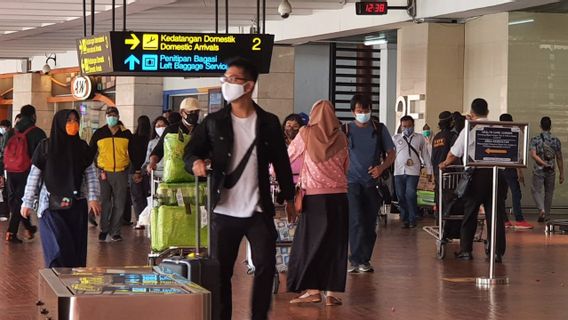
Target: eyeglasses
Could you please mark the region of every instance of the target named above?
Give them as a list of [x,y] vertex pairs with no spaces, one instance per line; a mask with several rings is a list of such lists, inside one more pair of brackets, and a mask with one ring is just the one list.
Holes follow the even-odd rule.
[[220,77],[220,79],[219,79],[221,83],[235,83],[238,81],[250,81],[249,79],[237,77],[231,76],[232,77],[222,76],[224,77]]

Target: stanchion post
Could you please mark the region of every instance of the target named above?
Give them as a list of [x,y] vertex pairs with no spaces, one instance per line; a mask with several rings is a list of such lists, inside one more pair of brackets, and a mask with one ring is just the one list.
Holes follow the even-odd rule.
[[495,276],[495,250],[497,227],[496,228],[498,210],[497,209],[498,185],[498,170],[499,170],[497,166],[493,166],[492,173],[492,197],[491,220],[490,241],[489,272],[489,276],[486,278],[481,277],[476,279],[477,285],[483,287],[489,287],[493,285],[504,284],[508,284],[508,277],[499,277],[499,278]]

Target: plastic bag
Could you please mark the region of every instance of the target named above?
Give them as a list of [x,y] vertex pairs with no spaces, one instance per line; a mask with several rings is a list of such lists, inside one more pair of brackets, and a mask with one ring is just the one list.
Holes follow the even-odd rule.
[[164,138],[164,152],[163,165],[164,163],[163,181],[167,183],[186,182],[194,182],[194,177],[185,170],[185,165],[183,160],[184,150],[190,139],[190,135],[179,133],[168,133]]
[[138,228],[140,226],[150,226],[151,223],[152,197],[148,197],[147,200],[148,205],[141,213],[138,218],[137,224]]
[[[196,228],[197,218],[200,218],[200,214],[191,214],[187,211],[185,206],[167,206],[163,205],[154,210],[151,221],[151,247],[153,251],[162,251],[170,247],[196,247]],[[207,245],[207,227],[200,228],[201,244],[202,247]]]

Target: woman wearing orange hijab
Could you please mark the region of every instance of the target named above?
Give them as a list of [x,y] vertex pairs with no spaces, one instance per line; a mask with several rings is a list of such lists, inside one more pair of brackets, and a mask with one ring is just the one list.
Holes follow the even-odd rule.
[[347,272],[348,226],[347,178],[348,158],[347,138],[340,128],[340,123],[335,114],[333,105],[329,101],[321,100],[316,102],[312,108],[308,125],[301,130],[297,138],[293,140],[288,149],[291,162],[303,156],[304,164],[300,174],[300,180],[305,193],[303,201],[303,209],[293,243],[290,257],[287,284],[288,290],[294,292],[306,291],[289,303],[318,303],[322,301],[321,291],[324,291],[325,303],[328,306],[342,305],[341,301],[334,293],[344,292]]

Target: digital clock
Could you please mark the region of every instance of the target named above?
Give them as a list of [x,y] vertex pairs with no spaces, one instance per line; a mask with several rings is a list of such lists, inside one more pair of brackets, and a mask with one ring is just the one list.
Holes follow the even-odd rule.
[[375,2],[356,2],[356,15],[382,15],[387,14],[388,10],[388,6],[387,2],[383,1],[377,1]]

